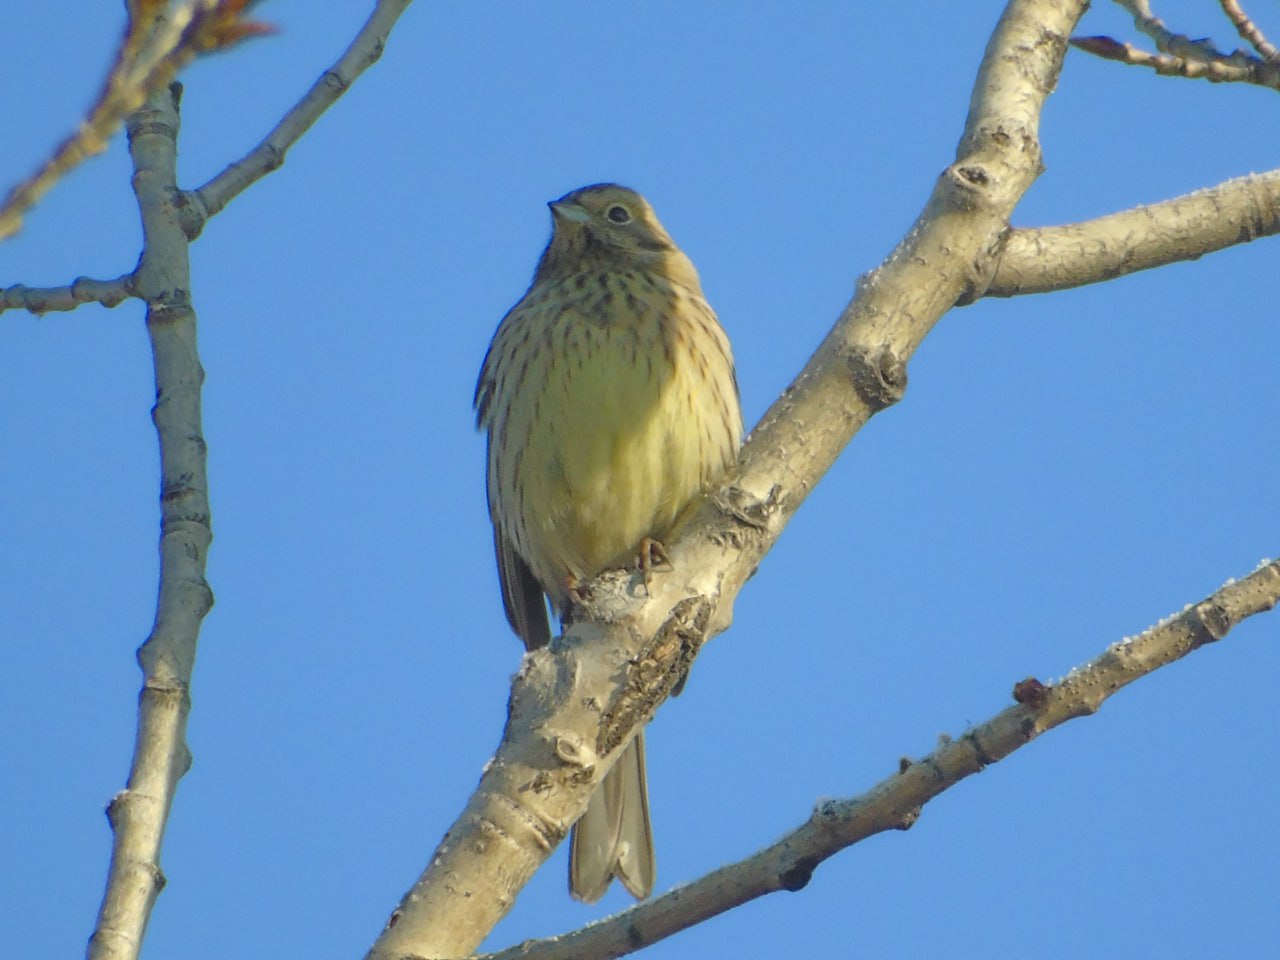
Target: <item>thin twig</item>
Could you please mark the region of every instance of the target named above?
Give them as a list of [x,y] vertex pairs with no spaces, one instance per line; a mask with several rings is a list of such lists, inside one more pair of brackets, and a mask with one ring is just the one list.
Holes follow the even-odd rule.
[[1280,63],[1266,62],[1239,52],[1217,58],[1190,58],[1161,54],[1153,54],[1105,36],[1072,37],[1071,44],[1077,48],[1102,58],[1130,65],[1150,68],[1160,75],[1224,82],[1246,83],[1280,90]]
[[[412,0],[379,0],[372,14],[341,57],[314,84],[259,145],[196,191],[184,192],[178,210],[181,225],[189,239],[195,239],[209,219],[252,184],[282,165],[286,152],[367,68],[380,58],[391,29]],[[95,301],[113,307],[132,294],[128,276],[115,281],[93,281],[82,278],[65,287],[31,288],[19,283],[0,290],[0,310],[22,308],[34,313],[74,309],[82,303]],[[154,18],[155,0],[130,5],[131,21],[104,89],[86,124],[93,129],[102,128],[127,99],[127,90],[154,89],[161,75],[155,72],[140,78],[136,65],[131,74],[121,65],[135,62],[147,33],[133,26],[142,14],[134,10],[140,6]],[[69,139],[50,162],[60,173],[45,169],[15,190],[25,209],[39,197],[29,190],[44,191],[66,169],[83,158]],[[220,33],[206,23],[201,44],[222,43],[267,31],[262,25],[223,19]],[[227,12],[244,0],[198,0],[194,6]],[[42,188],[32,185],[43,178],[49,179]],[[3,216],[0,216],[0,238],[3,238]]]
[[288,150],[322,114],[348,90],[357,77],[380,58],[391,29],[412,0],[378,0],[375,9],[343,55],[317,79],[310,89],[259,144],[193,193],[203,214],[199,221],[188,225],[189,236],[196,236],[206,220],[218,213],[234,198],[255,182],[282,165]]
[[1274,62],[1280,60],[1280,51],[1270,43],[1263,32],[1243,10],[1235,0],[1219,0],[1220,6],[1237,30],[1238,34],[1252,46],[1265,61]]
[[98,280],[86,277],[79,277],[70,284],[57,287],[35,288],[17,284],[0,290],[0,314],[8,309],[21,309],[36,315],[54,311],[69,311],[85,303],[98,303],[110,308],[118,305],[133,295],[134,274],[130,273],[110,280]]
[[21,230],[22,218],[61,177],[87,159],[102,152],[127,115],[136,111],[150,94],[167,86],[196,55],[229,48],[247,38],[270,32],[270,27],[241,19],[251,3],[246,0],[189,0],[170,9],[170,0],[128,0],[126,27],[97,99],[77,127],[30,176],[12,188],[0,207],[0,242]]
[[[1105,59],[1155,70],[1159,75],[1206,79],[1212,82],[1235,82],[1280,89],[1280,65],[1265,38],[1232,0],[1218,0],[1240,31],[1261,51],[1263,44],[1270,53],[1260,58],[1239,49],[1227,55],[1206,38],[1196,39],[1169,30],[1161,19],[1154,15],[1147,0],[1115,0],[1130,12],[1138,29],[1152,39],[1160,53],[1153,54],[1106,36],[1074,37],[1071,42],[1077,48]],[[1243,20],[1238,22],[1227,7],[1232,7]]]
[[1187,36],[1170,31],[1161,19],[1153,14],[1148,0],[1116,0],[1133,16],[1136,28],[1152,39],[1161,52],[1182,60],[1207,62],[1228,59],[1228,55],[1219,50],[1206,38],[1194,40]]

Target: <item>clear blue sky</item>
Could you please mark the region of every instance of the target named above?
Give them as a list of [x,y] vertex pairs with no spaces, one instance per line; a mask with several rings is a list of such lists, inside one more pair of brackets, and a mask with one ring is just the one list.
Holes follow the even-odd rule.
[[[180,787],[162,859],[167,876],[144,953],[152,958],[359,957],[461,807],[501,733],[507,686],[522,651],[501,616],[470,400],[476,371],[496,322],[524,290],[550,226],[544,202],[585,183],[612,179],[642,190],[695,263],[734,343],[747,421],[753,423],[802,365],[853,291],[909,226],[956,147],[975,69],[1002,4],[423,3],[412,6],[377,64],[269,176],[213,221],[193,249],[193,298],[199,313],[214,530],[208,577],[218,600],[201,636],[189,736],[195,765]],[[686,690],[650,726],[651,788],[662,890],[753,851],[803,820],[817,798],[859,794],[937,741],[1001,710],[1021,677],[1054,678],[1277,553],[1277,252],[1274,239],[1102,286],[954,310],[917,353],[906,398],[860,433],[742,593],[735,626],[706,649]],[[878,837],[821,866],[803,893],[773,896],[656,946],[646,956],[1079,957],[1261,957],[1280,940],[1280,775],[1275,764],[1280,615],[1272,614],[1146,681],[934,801],[911,832]],[[102,809],[127,774],[140,678],[133,652],[151,627],[156,579],[157,479],[151,364],[140,304],[0,319],[0,953],[19,958],[77,956],[92,928],[111,842]],[[1158,77],[1073,53],[1043,119],[1046,170],[1015,218],[1025,226],[1081,220],[1280,165],[1275,92]],[[252,146],[346,45],[370,6],[276,0],[259,8],[282,31],[187,72],[180,179],[196,187]],[[7,8],[0,177],[7,186],[66,132],[90,100],[121,28],[122,5],[77,1]],[[0,254],[0,283],[54,284],[129,270],[140,243],[126,154],[120,141],[53,192]],[[559,851],[487,946],[570,929],[627,903],[617,892],[595,910],[569,901]],[[1193,35],[1237,43],[1213,3],[1163,2],[1158,12]],[[1082,32],[1132,35],[1110,3],[1097,2]]]

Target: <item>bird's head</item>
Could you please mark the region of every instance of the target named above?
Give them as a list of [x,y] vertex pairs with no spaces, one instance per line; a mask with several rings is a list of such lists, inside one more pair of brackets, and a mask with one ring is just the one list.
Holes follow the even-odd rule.
[[617,184],[605,183],[580,188],[549,204],[553,217],[553,235],[539,266],[539,275],[587,272],[598,268],[645,270],[660,273],[681,284],[698,289],[697,272],[665,230],[648,202],[637,192]]

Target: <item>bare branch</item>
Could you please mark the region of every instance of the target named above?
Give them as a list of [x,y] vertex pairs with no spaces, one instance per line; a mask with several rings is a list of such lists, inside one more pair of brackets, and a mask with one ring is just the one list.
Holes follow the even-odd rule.
[[368,956],[382,960],[410,955],[455,956],[472,950],[509,908],[516,893],[561,840],[622,748],[664,699],[703,641],[726,628],[737,592],[817,481],[868,417],[894,402],[905,388],[905,362],[946,310],[986,289],[1009,214],[1039,172],[1038,116],[1059,74],[1068,36],[1086,5],[1085,0],[1015,0],[1006,8],[986,51],[955,163],[944,172],[919,219],[886,262],[861,281],[857,294],[806,368],[756,428],[724,484],[665,541],[674,570],[655,580],[648,595],[626,575],[608,574],[594,581],[570,631],[549,648],[530,653],[513,684],[510,715],[503,742],[472,797],[411,891],[404,897]]
[[[1218,49],[1207,39],[1194,39],[1170,31],[1159,17],[1154,16],[1147,0],[1115,0],[1131,13],[1138,29],[1153,40],[1161,54],[1155,55],[1105,36],[1078,37],[1071,40],[1073,46],[1099,57],[1131,65],[1151,68],[1161,75],[1206,79],[1212,82],[1239,82],[1280,89],[1280,66],[1271,54],[1264,53],[1264,60],[1240,50],[1227,54]],[[1265,38],[1232,0],[1218,0],[1246,40],[1255,38],[1245,31],[1251,28],[1259,42],[1274,54]],[[1264,48],[1255,44],[1261,52]]]
[[245,0],[189,0],[169,10],[170,0],[129,0],[127,26],[98,97],[75,132],[67,137],[31,176],[14,187],[0,206],[0,242],[19,232],[24,214],[67,172],[103,150],[126,116],[138,109],[150,94],[167,86],[184,67],[199,54],[226,49],[245,39],[271,32],[269,27],[241,19],[250,3]]
[[1263,32],[1243,10],[1235,0],[1219,0],[1220,6],[1237,30],[1238,34],[1252,46],[1263,59],[1272,62],[1280,60],[1280,51],[1270,43]]
[[1230,582],[1197,604],[1133,637],[1116,642],[1092,661],[1051,686],[1029,679],[1016,685],[1013,696],[1020,702],[954,739],[946,739],[933,753],[916,763],[904,762],[900,771],[859,797],[819,802],[808,821],[753,856],[718,869],[693,882],[566,935],[523,944],[485,956],[482,960],[572,960],[579,957],[610,958],[626,955],[766,894],[803,889],[817,865],[840,851],[879,832],[912,827],[924,805],[965,778],[980,771],[1066,721],[1097,712],[1102,703],[1125,686],[1225,636],[1239,621],[1274,608],[1280,600],[1280,562],[1266,562],[1243,580]]
[[323,113],[348,90],[357,77],[380,58],[391,29],[412,0],[379,0],[370,17],[339,60],[321,75],[306,94],[281,120],[262,142],[193,193],[203,211],[201,220],[188,226],[189,237],[197,235],[205,222],[225,207],[227,203],[258,180],[281,166],[289,149]]
[[1081,223],[1054,227],[1014,229],[1008,236],[994,277],[984,296],[1004,297],[1060,290],[1098,282],[1170,263],[1197,259],[1203,255],[1280,232],[1280,170],[1231,180],[1184,196]]
[[1148,0],[1115,0],[1123,7],[1130,12],[1138,29],[1152,39],[1160,51],[1182,59],[1207,61],[1221,59],[1226,56],[1206,39],[1192,40],[1187,36],[1174,33],[1167,28],[1162,20],[1154,15]]
[[135,751],[126,788],[114,797],[107,809],[115,840],[106,890],[88,953],[91,960],[136,960],[149,917],[164,880],[158,856],[178,781],[191,765],[185,737],[191,675],[200,624],[213,603],[205,575],[205,562],[211,538],[200,393],[203,375],[196,344],[196,321],[190,298],[188,244],[176,205],[177,84],[151,95],[142,109],[128,117],[127,126],[135,172],[133,182],[143,220],[144,250],[136,275],[136,292],[147,304],[146,322],[154,357],[157,399],[152,414],[159,440],[161,460],[160,584],[155,621],[150,635],[137,654],[143,673]]
[[[177,784],[191,763],[185,736],[192,666],[200,625],[213,600],[205,576],[205,563],[211,536],[200,406],[203,373],[197,352],[195,314],[190,301],[188,245],[210,215],[267,170],[235,165],[208,188],[215,206],[191,203],[197,196],[179,191],[176,180],[177,86],[148,96],[145,107],[127,118],[135,172],[134,183],[143,217],[144,248],[137,272],[119,280],[120,291],[144,298],[155,361],[157,401],[152,413],[160,440],[162,467],[161,581],[155,626],[138,653],[144,676],[134,757],[127,787],[113,799],[107,811],[114,831],[114,847],[105,895],[89,948],[90,960],[136,960],[149,916],[164,882],[158,855]],[[292,143],[380,53],[388,30],[410,0],[382,1],[345,57],[272,132],[286,146]],[[39,291],[11,287],[12,299],[33,310],[68,308],[91,294],[116,294],[80,280],[69,288]],[[196,34],[201,49],[229,43],[251,31],[231,16]],[[239,14],[246,0],[205,1],[203,7]],[[277,149],[270,137],[250,158]],[[138,0],[130,11],[153,8],[155,0]]]
[[1160,75],[1207,79],[1212,82],[1240,82],[1280,90],[1280,64],[1265,62],[1239,52],[1214,59],[1190,59],[1167,55],[1152,54],[1108,37],[1092,36],[1072,38],[1072,45],[1084,51],[1103,58],[1131,65],[1151,68]]
[[130,273],[105,281],[81,276],[68,285],[48,288],[33,288],[18,284],[0,290],[0,314],[9,309],[21,309],[37,315],[52,311],[70,311],[85,303],[97,303],[113,308],[133,295],[134,274]]
[[[368,67],[379,59],[391,29],[412,0],[379,0],[369,19],[339,60],[317,80],[308,93],[285,115],[263,142],[200,189],[186,193],[177,208],[186,237],[196,239],[207,221],[253,183],[282,165],[286,152]],[[87,137],[91,131],[118,123],[124,107],[139,93],[162,87],[164,62],[177,69],[185,63],[180,57],[222,42],[223,47],[243,36],[260,34],[266,28],[236,20],[245,0],[205,0],[188,6],[209,10],[205,20],[188,21],[187,31],[178,38],[189,45],[172,51],[169,58],[145,72],[137,65],[144,43],[149,49],[164,45],[157,35],[172,39],[173,24],[149,34],[136,24],[156,24],[165,4],[154,0],[131,4],[131,21],[102,94],[77,138]],[[132,295],[130,274],[112,281],[96,281],[81,277],[67,287],[31,288],[19,283],[0,290],[0,312],[17,307],[35,313],[70,310],[85,302],[99,302],[111,307]],[[88,155],[68,140],[50,163],[58,169],[48,168],[13,192],[27,207],[63,173]],[[4,211],[0,211],[0,238],[4,237]],[[105,147],[105,133],[93,141]],[[221,10],[221,21],[212,17]],[[21,220],[14,220],[15,232]]]

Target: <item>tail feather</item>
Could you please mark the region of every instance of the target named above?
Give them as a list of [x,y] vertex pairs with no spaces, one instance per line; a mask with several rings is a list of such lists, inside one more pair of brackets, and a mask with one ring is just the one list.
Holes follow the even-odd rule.
[[636,899],[644,899],[652,893],[656,878],[655,855],[648,804],[643,731],[632,741],[590,800],[587,810],[574,826],[570,844],[570,892],[577,899],[590,903],[600,899],[615,876]]

